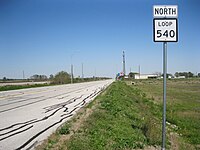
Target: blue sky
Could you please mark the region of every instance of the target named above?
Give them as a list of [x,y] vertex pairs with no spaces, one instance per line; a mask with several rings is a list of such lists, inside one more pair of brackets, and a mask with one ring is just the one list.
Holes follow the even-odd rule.
[[132,71],[137,72],[139,64],[141,67],[141,73],[147,73],[162,72],[162,43],[157,43],[153,42],[153,5],[178,5],[178,19],[179,39],[178,43],[168,43],[168,73],[174,73],[177,71],[190,71],[194,73],[200,72],[200,28],[200,12],[199,8],[200,4],[200,0],[169,0],[167,1],[159,0],[69,0],[0,0],[0,78],[6,77],[9,78],[22,78],[23,69],[27,78],[34,74],[44,74],[48,76],[56,73],[62,70],[70,72],[70,64],[73,63],[75,76],[81,75],[81,65],[83,62],[84,68],[84,76],[106,76],[113,77],[118,72],[122,71],[122,51],[125,50],[126,56],[126,72]]

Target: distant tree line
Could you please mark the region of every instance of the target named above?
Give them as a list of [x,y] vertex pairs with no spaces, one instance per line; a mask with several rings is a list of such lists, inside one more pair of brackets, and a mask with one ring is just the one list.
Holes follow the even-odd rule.
[[48,79],[46,75],[40,75],[36,74],[32,76],[31,75],[30,79],[36,81],[46,81]]
[[[175,75],[176,77],[185,76],[185,78],[190,78],[194,77],[194,74],[191,72],[176,72]],[[199,72],[198,77],[200,77],[200,73]]]
[[[50,76],[49,80],[50,80],[52,84],[64,84],[71,83],[71,75],[68,73],[64,71],[62,71],[58,72],[55,76],[51,75]],[[80,76],[76,78],[73,78],[73,83],[85,82],[92,81],[103,80],[108,79],[110,78],[104,77],[94,77],[94,76],[90,78],[80,78]]]
[[[195,78],[200,77],[200,73],[199,73],[195,75],[194,73],[190,72],[177,72],[173,75],[169,73],[166,74],[167,78],[174,78],[174,77],[178,78],[182,77],[187,78]],[[135,72],[130,72],[128,76],[130,77],[128,78],[132,78],[136,75],[140,73]],[[163,77],[163,74],[159,73],[161,72],[157,72],[153,74],[157,74],[158,76],[159,77]]]

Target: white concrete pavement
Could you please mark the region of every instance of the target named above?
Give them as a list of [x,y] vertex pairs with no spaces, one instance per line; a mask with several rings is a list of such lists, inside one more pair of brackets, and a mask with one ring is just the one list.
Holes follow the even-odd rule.
[[106,80],[102,81],[99,81],[83,83],[54,86],[26,89],[0,92],[0,150],[26,149],[34,149],[35,145],[45,139],[59,127],[63,123],[68,120],[82,107],[87,103],[94,99],[100,92],[113,82],[113,80]]

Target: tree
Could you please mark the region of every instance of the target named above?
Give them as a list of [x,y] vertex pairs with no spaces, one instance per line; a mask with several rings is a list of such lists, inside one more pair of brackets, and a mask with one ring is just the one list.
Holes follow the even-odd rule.
[[53,80],[53,83],[58,84],[63,84],[70,83],[70,76],[67,72],[63,71],[59,72],[55,75],[55,76]]
[[55,77],[51,74],[49,78],[49,80],[53,80],[54,78]]
[[6,81],[8,79],[5,77],[3,77],[3,81]]
[[200,73],[198,73],[198,77],[200,77]]
[[193,77],[195,75],[193,73],[189,72],[188,73],[188,77]]
[[179,77],[179,73],[177,71],[174,75],[177,77]]
[[190,72],[176,72],[175,75],[177,77],[181,76],[185,76],[186,78],[190,78],[194,77],[194,74]]

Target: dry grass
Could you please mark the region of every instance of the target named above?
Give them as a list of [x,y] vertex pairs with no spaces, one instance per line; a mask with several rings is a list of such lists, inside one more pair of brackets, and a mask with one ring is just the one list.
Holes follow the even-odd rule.
[[[167,80],[167,121],[172,125],[176,125],[177,129],[174,131],[173,129],[168,132],[171,132],[169,137],[171,142],[172,149],[190,150],[195,149],[199,149],[198,146],[200,143],[200,125],[199,127],[200,121],[200,79],[183,79],[179,80]],[[163,84],[162,80],[144,80],[140,81],[133,81],[136,82],[135,87],[140,89],[146,93],[148,97],[156,101],[156,103],[160,103],[162,106],[162,94]],[[175,134],[172,133],[177,132],[178,134],[173,135]],[[172,146],[175,145],[177,146]]]

